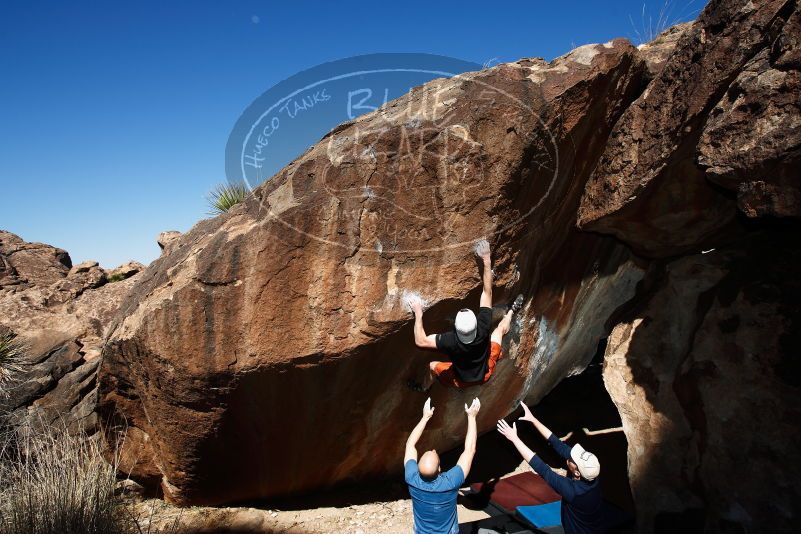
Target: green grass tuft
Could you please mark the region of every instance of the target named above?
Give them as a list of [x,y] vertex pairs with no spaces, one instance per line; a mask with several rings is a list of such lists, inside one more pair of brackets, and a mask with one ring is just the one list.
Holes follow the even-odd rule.
[[118,274],[111,275],[107,277],[107,281],[108,283],[112,283],[122,281],[127,279],[126,275],[122,273],[116,273]]
[[243,183],[227,183],[219,185],[209,193],[207,199],[211,208],[211,215],[218,215],[227,212],[234,206],[245,200],[250,193],[248,187]]

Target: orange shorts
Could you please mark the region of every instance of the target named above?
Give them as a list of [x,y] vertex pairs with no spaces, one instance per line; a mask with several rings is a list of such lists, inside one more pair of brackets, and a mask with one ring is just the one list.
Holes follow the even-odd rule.
[[490,347],[490,354],[488,362],[488,369],[482,381],[473,382],[463,382],[456,374],[452,367],[452,362],[439,362],[434,369],[434,373],[441,384],[458,388],[463,388],[483,384],[487,382],[494,372],[497,362],[503,357],[501,345],[495,342],[491,342]]

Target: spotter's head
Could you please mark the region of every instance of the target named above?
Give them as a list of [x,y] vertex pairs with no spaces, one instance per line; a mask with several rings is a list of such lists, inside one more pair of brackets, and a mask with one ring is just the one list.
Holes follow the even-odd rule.
[[572,447],[570,454],[571,458],[567,460],[567,465],[568,471],[574,479],[584,478],[589,481],[593,481],[600,474],[600,464],[598,458],[592,453],[584,449],[579,443]]
[[431,480],[437,477],[440,472],[440,459],[438,453],[434,450],[429,450],[422,455],[418,463],[418,467],[421,477],[427,480]]

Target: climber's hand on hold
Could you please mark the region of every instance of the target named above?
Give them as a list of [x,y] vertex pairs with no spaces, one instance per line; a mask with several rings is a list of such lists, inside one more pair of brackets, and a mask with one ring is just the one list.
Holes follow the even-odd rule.
[[511,427],[504,419],[500,419],[497,424],[497,428],[498,432],[509,440],[515,442],[518,438],[517,431],[515,422]]
[[474,252],[483,262],[482,285],[482,292],[480,296],[480,307],[492,307],[492,296],[493,274],[491,263],[490,246],[487,240],[483,239],[476,242],[474,248]]
[[474,251],[476,255],[486,263],[490,261],[491,257],[491,252],[489,243],[485,238],[476,242],[474,247]]
[[421,315],[425,306],[425,302],[423,298],[417,293],[412,291],[408,291],[404,290],[402,297],[402,301],[408,308],[411,311],[417,316]]
[[469,407],[465,404],[465,411],[468,417],[476,417],[479,411],[481,406],[480,402],[478,398],[475,398]]
[[423,409],[423,418],[427,420],[431,418],[433,415],[435,408],[431,406],[431,401],[430,396],[425,403]]
[[418,348],[429,349],[434,349],[437,347],[436,334],[426,334],[423,322],[423,310],[426,305],[425,300],[416,293],[412,292],[404,292],[403,301],[414,314],[414,336],[415,344]]

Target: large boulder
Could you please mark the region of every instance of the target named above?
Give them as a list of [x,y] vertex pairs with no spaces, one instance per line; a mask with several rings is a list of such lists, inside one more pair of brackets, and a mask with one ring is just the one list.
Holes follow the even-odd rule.
[[[711,1],[697,21],[680,36],[674,52],[642,95],[627,109],[613,131],[604,154],[583,197],[578,223],[583,229],[614,234],[641,254],[656,258],[696,252],[725,237],[739,234],[736,197],[709,180],[740,192],[741,205],[749,211],[792,215],[796,201],[783,208],[778,202],[747,200],[760,194],[754,191],[767,188],[789,184],[798,188],[798,103],[797,66],[792,45],[797,34],[797,3],[785,0],[769,0],[761,2]],[[785,198],[796,198],[785,187]],[[766,107],[754,105],[761,100]]]
[[793,532],[801,505],[801,490],[797,485],[801,472],[797,449],[801,438],[799,407],[801,403],[801,281],[798,276],[801,248],[797,226],[756,233],[723,249],[674,260],[653,278],[654,292],[614,329],[607,345],[604,382],[620,413],[628,443],[629,478],[638,513],[638,531],[682,531],[695,526],[709,532],[730,532],[736,523],[739,531]]
[[473,241],[486,236],[494,246],[497,303],[523,293],[527,302],[506,344],[506,357],[487,386],[460,391],[436,386],[431,393],[438,414],[426,431],[426,445],[448,450],[464,439],[463,401],[472,396],[481,397],[480,431],[487,431],[522,398],[538,399],[563,377],[586,366],[609,327],[606,319],[632,296],[643,271],[624,247],[611,238],[577,233],[574,223],[580,197],[614,122],[642,89],[646,66],[629,42],[617,40],[605,44],[584,46],[550,63],[532,58],[423,85],[377,111],[340,126],[225,215],[197,224],[146,270],[123,305],[104,349],[100,373],[102,419],[116,417],[127,429],[121,467],[146,484],[160,484],[167,498],[180,504],[210,504],[297,493],[349,480],[383,476],[399,470],[404,439],[418,418],[424,396],[405,388],[407,378],[420,378],[435,355],[414,349],[411,316],[401,301],[405,290],[420,292],[430,301],[425,326],[432,332],[449,328],[447,319],[464,305],[477,306],[481,279],[471,249]]

